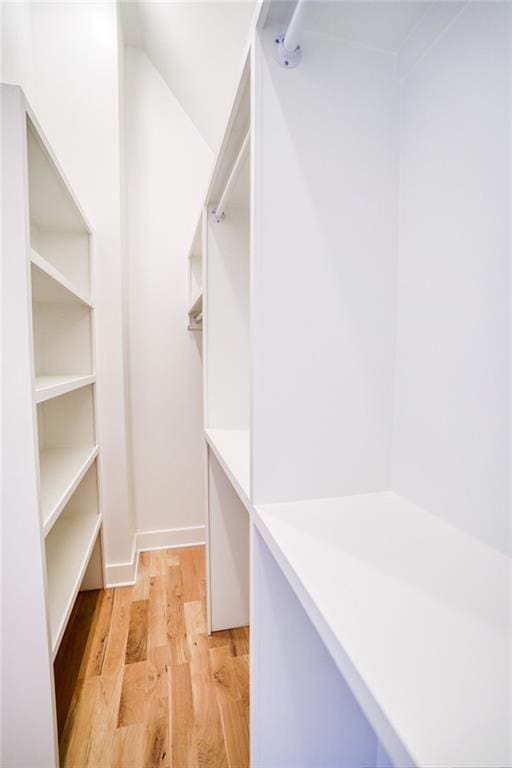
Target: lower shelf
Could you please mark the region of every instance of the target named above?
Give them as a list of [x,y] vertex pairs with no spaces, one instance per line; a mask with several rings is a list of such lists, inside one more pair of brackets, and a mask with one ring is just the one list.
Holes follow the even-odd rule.
[[510,559],[395,493],[386,492],[255,506],[253,518],[260,533],[316,629],[394,763],[428,766],[511,765],[508,675],[512,640],[509,607],[512,572]]
[[47,582],[50,623],[53,656],[57,652],[61,639],[91,556],[101,524],[101,515],[91,512],[90,514],[62,515],[56,522],[46,540]]
[[222,429],[205,429],[205,435],[208,443],[236,491],[247,511],[251,512],[250,493],[250,430]]

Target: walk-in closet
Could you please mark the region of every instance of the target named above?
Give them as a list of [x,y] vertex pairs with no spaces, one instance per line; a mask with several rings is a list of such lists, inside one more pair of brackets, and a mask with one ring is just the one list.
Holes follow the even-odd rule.
[[6,2],[1,6],[2,346],[2,768],[512,768],[512,455],[511,451],[512,5],[506,0],[235,0],[139,0],[132,2]]

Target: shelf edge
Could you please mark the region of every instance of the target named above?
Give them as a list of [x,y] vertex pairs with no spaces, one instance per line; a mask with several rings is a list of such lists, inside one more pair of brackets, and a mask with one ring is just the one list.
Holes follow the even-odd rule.
[[208,429],[204,430],[205,439],[232,485],[249,515],[251,515],[253,507],[252,506],[249,493],[242,485],[230,467]]
[[[95,374],[70,377],[67,381],[39,388],[35,385],[34,390],[34,398],[36,403],[41,403],[75,390],[89,385],[95,383],[96,379]],[[35,381],[37,382],[37,376]]]

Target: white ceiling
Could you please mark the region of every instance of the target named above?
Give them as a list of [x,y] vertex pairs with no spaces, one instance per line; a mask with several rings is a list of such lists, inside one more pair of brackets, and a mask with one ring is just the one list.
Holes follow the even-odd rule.
[[170,0],[159,2],[140,0],[136,2],[121,2],[121,14],[125,44],[142,47],[212,150],[217,151],[222,137],[242,65],[242,57],[248,37],[250,24],[255,8],[255,0],[226,1],[208,0]]

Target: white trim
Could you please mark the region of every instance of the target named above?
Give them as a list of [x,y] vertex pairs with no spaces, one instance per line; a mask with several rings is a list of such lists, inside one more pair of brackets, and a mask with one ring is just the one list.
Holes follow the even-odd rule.
[[136,581],[139,552],[201,545],[205,545],[205,525],[150,531],[140,531],[135,533],[133,543],[133,552],[131,561],[119,563],[113,563],[105,565],[106,583],[106,588],[110,588],[135,585]]
[[105,567],[105,575],[106,583],[105,588],[119,587],[124,586],[131,586],[135,585],[138,560],[138,552],[135,550],[133,560],[123,563],[119,563],[107,564]]
[[138,551],[145,551],[166,548],[182,547],[205,544],[205,525],[150,531],[139,531],[136,535],[136,547]]

